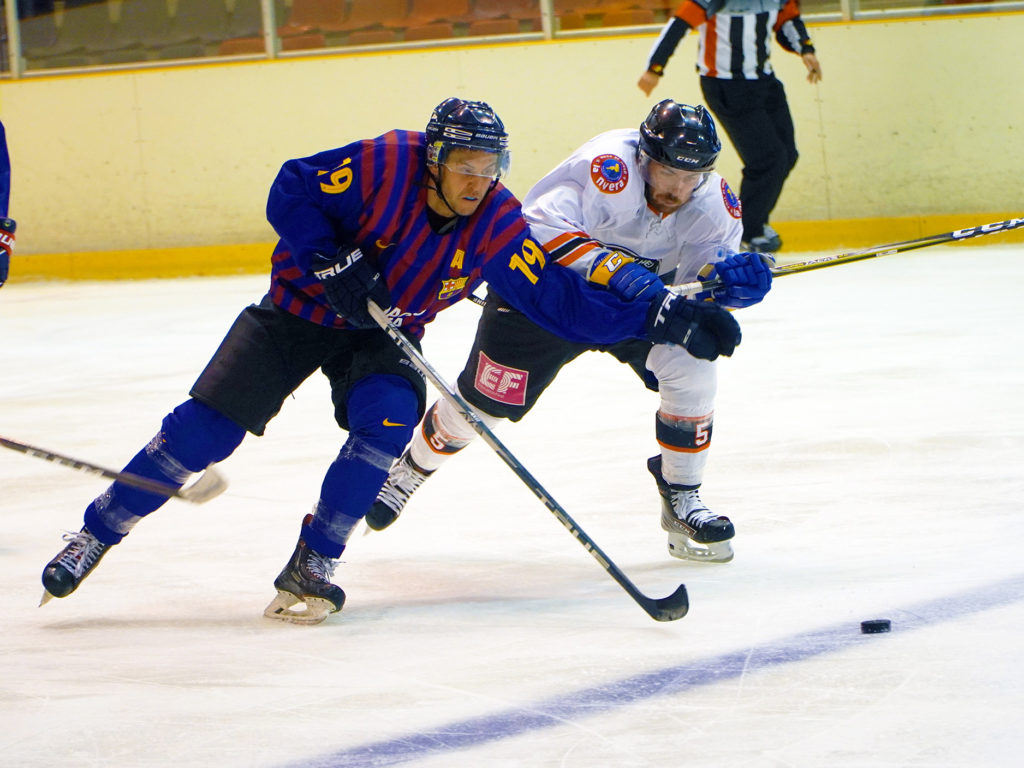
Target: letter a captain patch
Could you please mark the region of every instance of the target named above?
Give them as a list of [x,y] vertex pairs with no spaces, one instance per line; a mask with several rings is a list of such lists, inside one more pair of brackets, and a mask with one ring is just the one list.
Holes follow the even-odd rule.
[[519,406],[524,405],[529,372],[497,364],[480,351],[478,361],[475,382],[475,388],[482,394],[494,400],[508,405]]

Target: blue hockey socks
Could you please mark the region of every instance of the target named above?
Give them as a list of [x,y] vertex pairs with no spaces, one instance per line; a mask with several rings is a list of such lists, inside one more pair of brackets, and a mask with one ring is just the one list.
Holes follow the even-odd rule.
[[[245,430],[213,409],[190,398],[165,417],[160,431],[124,468],[125,472],[181,487],[192,473],[198,472],[230,455],[243,439]],[[117,544],[139,520],[164,504],[168,498],[115,482],[89,505],[85,513],[85,525],[104,544]]]
[[373,375],[359,382],[351,391],[346,405],[350,428],[349,437],[327,472],[322,485],[321,496],[311,525],[302,531],[307,543],[320,554],[334,558],[339,556],[358,521],[364,517],[382,487],[392,463],[408,443],[419,420],[418,398],[411,385],[403,377],[391,375]]

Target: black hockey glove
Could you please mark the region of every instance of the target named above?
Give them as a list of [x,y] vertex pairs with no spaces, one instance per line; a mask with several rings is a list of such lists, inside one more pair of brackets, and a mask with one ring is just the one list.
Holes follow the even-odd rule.
[[15,237],[16,223],[13,219],[2,217],[0,220],[0,286],[1,288],[8,278],[10,258],[15,242]]
[[688,300],[668,290],[662,290],[651,303],[647,314],[646,325],[649,338],[656,344],[664,343],[681,345],[694,357],[713,361],[720,355],[730,356],[741,341],[741,331],[738,323],[728,311],[714,303]]
[[366,300],[371,299],[384,311],[391,307],[392,301],[387,285],[382,279],[380,271],[364,256],[359,248],[354,246],[341,246],[334,258],[319,253],[313,257],[312,272],[323,287],[326,299],[333,310],[345,318],[352,327],[361,329],[376,328],[377,324],[369,314]]

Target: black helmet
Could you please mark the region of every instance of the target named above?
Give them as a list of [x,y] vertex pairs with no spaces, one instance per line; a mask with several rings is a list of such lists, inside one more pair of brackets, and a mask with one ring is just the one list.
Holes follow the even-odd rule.
[[696,171],[712,171],[721,148],[714,122],[708,111],[702,106],[690,106],[667,99],[655,105],[639,129],[639,149],[658,163],[674,168]]
[[508,172],[508,135],[501,120],[487,103],[476,101],[468,101],[455,97],[449,97],[435,108],[426,127],[427,163],[439,165],[444,163],[447,152],[455,148],[473,149],[499,155],[498,162],[499,176]]

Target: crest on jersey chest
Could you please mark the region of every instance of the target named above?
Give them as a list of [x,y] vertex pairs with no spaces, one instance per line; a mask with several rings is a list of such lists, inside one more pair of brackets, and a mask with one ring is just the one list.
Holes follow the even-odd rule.
[[468,281],[468,276],[461,277],[442,280],[442,284],[438,296],[438,300],[446,300],[456,295],[464,289]]
[[629,173],[626,163],[619,156],[612,154],[601,154],[592,159],[590,167],[591,180],[598,189],[604,193],[613,194],[620,192],[626,187],[629,177]]

